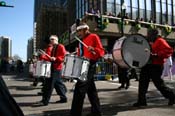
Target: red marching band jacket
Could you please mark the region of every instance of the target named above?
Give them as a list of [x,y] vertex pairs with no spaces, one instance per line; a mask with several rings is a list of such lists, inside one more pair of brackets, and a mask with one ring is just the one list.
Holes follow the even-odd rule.
[[[84,38],[83,37],[83,42],[88,46],[92,46],[94,49],[95,54],[94,54],[90,51],[84,46],[83,47],[83,52],[84,50],[83,55],[84,57],[89,59],[93,61],[97,61],[98,59],[104,56],[105,52],[100,40],[99,36],[95,34],[89,34],[89,35]],[[78,56],[80,56],[80,47],[79,45],[78,52]]]
[[[61,70],[63,66],[63,63],[66,52],[65,48],[62,44],[58,44],[58,46],[54,55],[55,58],[56,56],[56,59],[53,64],[54,69],[59,70]],[[46,48],[45,52],[50,56],[51,56],[52,51],[53,47],[54,46],[50,46]],[[46,55],[42,54],[40,57],[40,60],[50,61],[51,62],[49,57]]]
[[170,45],[166,42],[166,40],[160,37],[158,37],[154,43],[153,43],[151,47],[152,47],[152,52],[153,54],[157,54],[157,56],[152,57],[152,63],[155,64],[163,65],[163,64],[168,57],[172,55],[173,51],[173,50]]

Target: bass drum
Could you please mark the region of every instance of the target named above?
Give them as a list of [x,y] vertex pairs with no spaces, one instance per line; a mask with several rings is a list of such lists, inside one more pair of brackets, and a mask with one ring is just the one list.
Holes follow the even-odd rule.
[[113,47],[113,51],[112,53],[114,61],[121,67],[126,68],[140,68],[144,66],[148,61],[150,57],[150,49],[151,49],[149,44],[147,40],[146,40],[144,36],[137,34],[135,35],[131,35],[127,37],[124,36],[117,40],[116,41]]

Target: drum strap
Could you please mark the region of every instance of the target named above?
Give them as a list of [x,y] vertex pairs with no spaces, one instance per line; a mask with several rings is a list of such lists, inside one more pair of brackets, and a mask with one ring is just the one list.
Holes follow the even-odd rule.
[[83,46],[80,42],[79,44],[80,50],[80,56],[83,56],[84,52],[83,50]]

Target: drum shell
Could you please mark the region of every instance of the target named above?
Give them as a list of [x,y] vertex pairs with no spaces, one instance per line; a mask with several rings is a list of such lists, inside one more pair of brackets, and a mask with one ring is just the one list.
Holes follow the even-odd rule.
[[34,68],[34,64],[29,64],[29,73],[32,73],[33,75]]
[[69,78],[73,78],[83,80],[87,80],[87,76],[90,63],[88,59],[81,57],[80,57],[73,55],[72,55],[69,54],[65,56],[65,58],[63,67],[62,76],[69,79]]
[[51,62],[45,61],[37,61],[36,64],[36,72],[34,73],[36,77],[43,77],[50,78],[51,74]]
[[150,57],[150,46],[148,42],[145,38],[145,37],[139,34],[134,34],[136,35],[131,35],[127,37],[123,37],[116,41],[113,47],[113,58],[116,63],[121,67],[126,68],[140,68],[144,66],[148,61]]

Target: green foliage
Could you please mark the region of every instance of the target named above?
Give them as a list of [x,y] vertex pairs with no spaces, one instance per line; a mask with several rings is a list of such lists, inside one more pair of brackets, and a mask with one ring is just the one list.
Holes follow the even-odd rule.
[[137,31],[141,29],[141,23],[140,25],[139,23],[135,25],[135,27]]
[[109,22],[108,18],[105,18],[101,21],[104,21],[102,23],[103,29],[107,28],[107,27],[109,23]]
[[101,16],[97,18],[97,28],[101,30],[105,29],[109,23],[109,22],[108,18],[104,18]]
[[165,25],[164,30],[167,35],[171,33],[172,31],[172,27],[168,25]]

